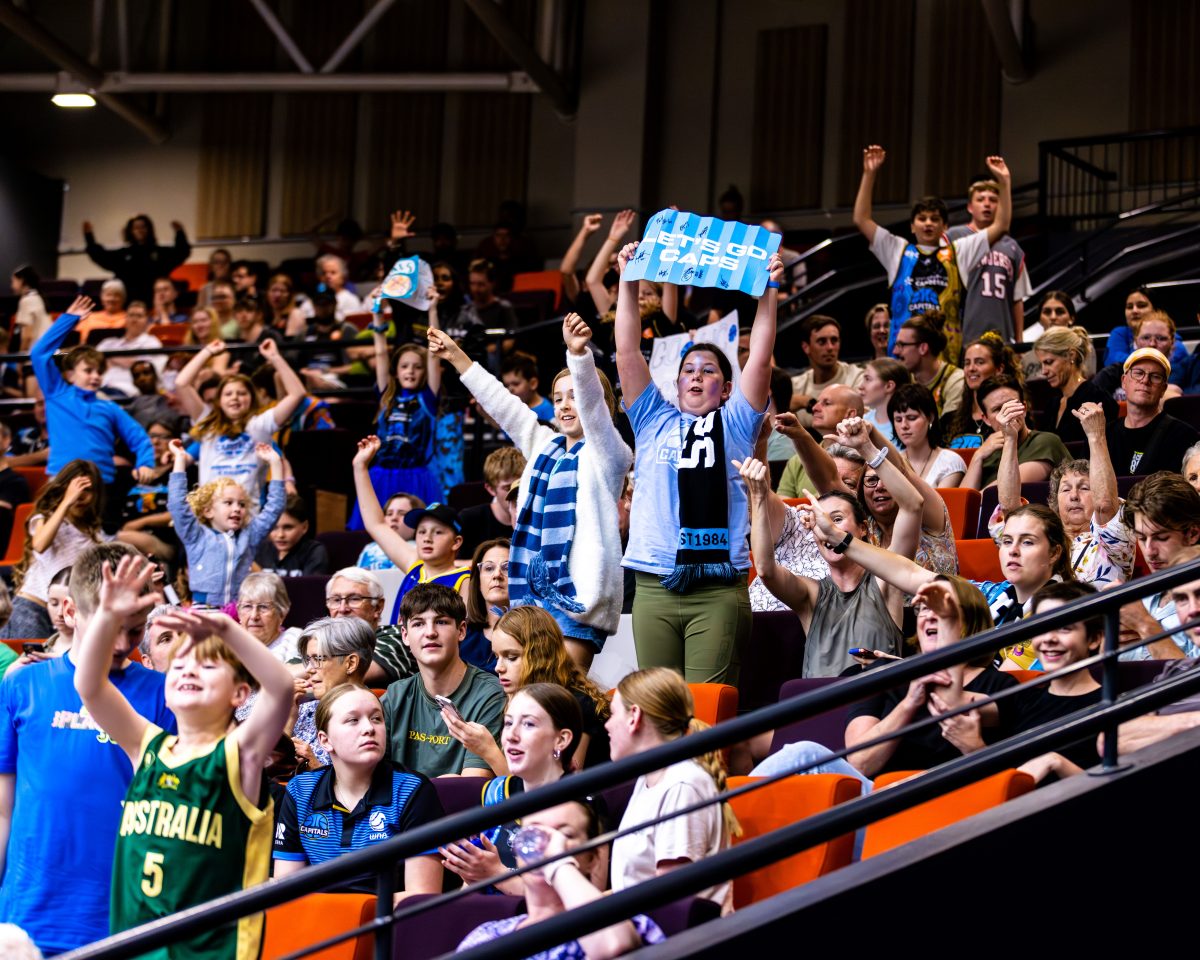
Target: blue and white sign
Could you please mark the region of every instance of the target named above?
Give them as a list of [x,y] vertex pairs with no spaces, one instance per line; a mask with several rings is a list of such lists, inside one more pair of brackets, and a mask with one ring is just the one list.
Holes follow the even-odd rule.
[[425,311],[429,309],[431,302],[429,292],[433,286],[432,269],[417,255],[398,259],[375,294],[372,312],[377,313],[381,312],[383,299],[396,300],[416,310]]
[[626,266],[624,280],[646,279],[656,282],[735,290],[756,297],[762,296],[768,281],[768,259],[780,246],[781,236],[759,227],[664,208],[651,218],[636,253]]

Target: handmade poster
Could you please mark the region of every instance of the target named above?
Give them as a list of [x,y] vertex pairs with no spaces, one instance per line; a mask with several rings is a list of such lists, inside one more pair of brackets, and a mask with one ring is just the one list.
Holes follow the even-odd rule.
[[432,302],[429,294],[433,287],[432,271],[429,265],[417,255],[398,259],[376,293],[372,307],[372,312],[377,313],[381,312],[383,299],[396,300],[416,310],[423,312],[428,310]]
[[780,246],[781,236],[759,227],[665,208],[652,216],[637,250],[626,267],[624,280],[641,280],[734,290],[756,297],[762,296],[769,278],[767,265],[770,257]]
[[678,394],[677,383],[680,361],[684,351],[694,342],[710,343],[718,348],[729,358],[733,373],[733,381],[736,390],[740,380],[740,369],[738,361],[738,316],[736,312],[731,312],[717,322],[706,325],[693,332],[654,339],[649,366],[652,380],[666,400],[672,404],[678,406]]

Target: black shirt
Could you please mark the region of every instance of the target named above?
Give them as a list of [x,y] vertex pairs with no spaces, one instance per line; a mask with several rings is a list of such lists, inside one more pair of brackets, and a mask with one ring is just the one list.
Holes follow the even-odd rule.
[[492,512],[491,503],[464,508],[458,515],[463,544],[459,552],[460,557],[467,558],[472,557],[477,547],[482,543],[492,539],[500,538],[511,540],[513,533],[512,527],[497,520]]
[[1106,437],[1113,466],[1117,476],[1144,476],[1163,470],[1176,472],[1180,471],[1183,452],[1200,439],[1200,433],[1190,425],[1167,414],[1161,413],[1146,425],[1135,429],[1128,429],[1122,419],[1109,422]]
[[582,715],[582,733],[589,737],[588,747],[583,760],[583,769],[590,769],[611,759],[610,748],[610,739],[603,721],[598,715],[595,702],[585,692],[571,691],[577,701]]
[[[1102,693],[1100,687],[1086,694],[1075,696],[1063,696],[1050,693],[1043,685],[1013,696],[1007,710],[1002,710],[1013,734],[1020,733],[1050,721],[1057,720],[1100,702]],[[1055,751],[1085,770],[1101,761],[1096,748],[1096,734],[1090,734],[1086,737],[1064,747],[1060,747]]]
[[10,505],[12,509],[0,508],[0,543],[7,544],[11,535],[15,509],[18,505],[29,502],[31,498],[29,486],[27,480],[14,469],[7,467],[0,471],[0,500]]
[[[926,770],[954,759],[962,755],[958,748],[943,737],[939,725],[932,726],[902,737],[892,755],[876,774],[897,771]],[[846,722],[864,716],[884,719],[897,707],[907,694],[908,685],[906,684],[851,705]],[[980,694],[991,695],[1017,685],[1018,681],[1012,675],[988,666],[964,686],[964,690]],[[990,744],[1010,734],[1005,721],[1006,712],[1001,708],[1001,723],[997,726],[983,728],[984,741]],[[923,707],[913,715],[910,724],[927,719],[931,714]]]
[[[1073,413],[1085,403],[1099,403],[1103,408],[1106,420],[1110,424],[1116,421],[1119,415],[1119,408],[1112,396],[1090,381],[1083,381],[1069,399],[1062,416],[1056,424],[1055,419],[1058,413],[1058,402],[1052,403],[1050,408],[1045,411],[1041,429],[1056,433],[1064,443],[1083,442],[1087,439],[1080,420]],[[1062,396],[1056,392],[1055,398]]]
[[315,539],[307,538],[298,542],[282,560],[272,542],[268,539],[261,542],[255,553],[255,562],[266,572],[272,572],[283,578],[308,575],[324,575],[330,573],[330,562],[325,546]]

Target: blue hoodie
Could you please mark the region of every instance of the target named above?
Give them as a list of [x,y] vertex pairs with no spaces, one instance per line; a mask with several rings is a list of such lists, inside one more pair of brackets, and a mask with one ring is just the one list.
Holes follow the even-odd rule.
[[268,485],[267,498],[262,509],[246,528],[236,532],[221,533],[199,521],[186,501],[187,489],[187,473],[174,471],[169,475],[168,492],[168,506],[176,531],[186,550],[191,591],[195,594],[203,594],[210,605],[225,605],[235,600],[241,584],[249,572],[258,544],[264,540],[283,511],[286,499],[285,483],[281,480],[272,480]]
[[95,463],[105,484],[113,482],[116,473],[113,458],[117,436],[121,438],[135,455],[137,467],[153,467],[155,460],[153,448],[146,430],[117,404],[66,382],[54,361],[54,356],[81,317],[64,312],[35,344],[31,352],[31,363],[45,399],[48,436],[53,438],[46,473],[52,476],[73,460],[82,459]]

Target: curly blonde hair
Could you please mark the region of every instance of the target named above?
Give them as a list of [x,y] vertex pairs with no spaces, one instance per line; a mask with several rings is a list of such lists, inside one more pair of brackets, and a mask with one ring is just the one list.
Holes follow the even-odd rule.
[[186,500],[193,512],[201,523],[211,526],[211,520],[205,516],[222,489],[229,487],[236,487],[242,494],[243,500],[248,504],[249,498],[241,484],[236,481],[226,477],[222,478],[200,485],[187,495]]

